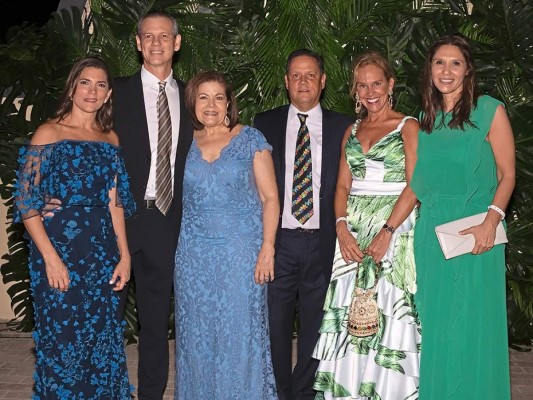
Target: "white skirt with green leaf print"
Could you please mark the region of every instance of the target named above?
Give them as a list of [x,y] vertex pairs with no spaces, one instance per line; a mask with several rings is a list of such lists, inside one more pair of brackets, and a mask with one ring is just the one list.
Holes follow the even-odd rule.
[[[324,305],[325,312],[320,331],[320,337],[312,356],[320,360],[313,388],[318,391],[315,399],[418,400],[419,360],[421,338],[418,317],[414,303],[414,294],[416,290],[416,276],[413,249],[413,229],[416,218],[416,210],[403,223],[394,233],[388,250],[383,260],[376,288],[376,298],[380,316],[379,329],[376,334],[363,338],[354,337],[347,332],[348,318],[358,268],[360,268],[357,285],[366,289],[373,287],[376,277],[376,267],[370,257],[365,257],[360,265],[356,263],[345,264],[337,244],[331,280]],[[348,221],[356,235],[361,248],[366,248],[389,216],[397,196],[377,195],[350,196],[348,203]]]

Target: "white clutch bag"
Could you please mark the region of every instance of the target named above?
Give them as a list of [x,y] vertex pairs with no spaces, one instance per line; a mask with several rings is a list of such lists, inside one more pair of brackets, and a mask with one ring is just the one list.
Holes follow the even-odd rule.
[[[484,220],[488,212],[486,212],[460,219],[434,227],[441,248],[446,259],[448,259],[468,253],[470,253],[473,249],[475,244],[475,240],[474,236],[470,234],[464,235],[460,235],[458,232],[473,226],[481,224]],[[501,220],[496,229],[496,235],[494,245],[500,244],[509,242]]]

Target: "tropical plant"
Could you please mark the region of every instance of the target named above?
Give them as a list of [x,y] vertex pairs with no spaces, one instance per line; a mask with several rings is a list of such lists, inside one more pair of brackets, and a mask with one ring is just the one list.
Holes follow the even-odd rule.
[[[531,6],[528,0],[293,0],[208,1],[142,0],[92,0],[92,15],[83,17],[78,11],[55,13],[44,30],[23,26],[10,32],[7,43],[0,46],[0,54],[5,61],[0,67],[0,89],[9,94],[0,107],[0,178],[0,196],[11,206],[11,190],[16,164],[15,150],[34,128],[52,112],[55,99],[70,66],[75,59],[88,53],[99,53],[107,60],[115,76],[131,74],[139,68],[139,58],[134,38],[138,16],[153,8],[165,10],[178,18],[183,41],[175,66],[175,73],[185,81],[200,70],[216,69],[224,72],[233,84],[239,102],[242,122],[249,123],[257,112],[283,104],[287,102],[283,79],[286,57],[295,48],[308,47],[324,55],[327,77],[323,103],[326,107],[353,115],[351,100],[348,94],[351,63],[355,55],[366,49],[375,49],[386,55],[394,67],[397,77],[395,88],[396,109],[415,116],[419,112],[418,77],[428,46],[442,34],[459,32],[468,37],[474,46],[480,90],[503,100],[511,118],[517,146],[517,187],[508,211],[507,283],[508,289],[509,329],[513,342],[530,344],[533,337],[533,250],[529,245],[532,241],[533,173],[528,165],[533,156],[532,112],[533,82],[533,37],[530,26]],[[9,252],[1,268],[4,282],[16,282],[9,292],[21,328],[29,330],[32,326],[26,267],[26,255],[20,227],[9,228]],[[136,334],[134,297],[130,292],[130,300],[126,313],[130,339]],[[24,93],[20,112],[13,108],[12,101]],[[29,122],[24,117],[30,105],[34,106]]]

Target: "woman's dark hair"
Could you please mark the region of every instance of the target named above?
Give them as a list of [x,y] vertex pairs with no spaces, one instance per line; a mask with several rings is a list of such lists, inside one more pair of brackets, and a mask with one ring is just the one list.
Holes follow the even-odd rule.
[[[374,51],[367,51],[357,56],[353,63],[352,72],[352,84],[350,90],[350,95],[355,101],[357,93],[357,78],[359,70],[362,67],[370,65],[374,65],[382,70],[387,81],[395,78],[393,70],[389,62],[383,55],[378,52]],[[366,109],[363,105],[358,117],[364,117],[366,114]]]
[[204,83],[209,82],[217,82],[223,86],[228,103],[227,115],[230,121],[229,128],[231,129],[237,125],[239,117],[237,103],[236,99],[230,86],[222,73],[215,71],[206,71],[198,74],[191,79],[188,83],[185,92],[185,104],[187,109],[191,116],[193,126],[196,130],[200,130],[204,128],[204,126],[198,119],[195,113],[195,105],[199,86]]
[[[66,81],[65,86],[59,100],[59,104],[55,116],[60,121],[72,112],[73,103],[72,98],[75,93],[78,81],[82,71],[86,68],[95,68],[103,70],[106,74],[109,91],[113,89],[112,79],[107,64],[101,58],[94,56],[90,56],[78,60],[71,69]],[[112,127],[112,97],[96,112],[96,121],[98,125],[104,133],[108,133]]]
[[[448,45],[457,47],[464,57],[466,64],[466,73],[463,84],[463,89],[460,97],[454,106],[452,113],[452,117],[448,125],[451,128],[459,128],[464,130],[464,124],[474,125],[470,120],[470,115],[473,107],[477,105],[478,94],[476,90],[476,83],[475,66],[470,45],[466,39],[459,35],[446,35],[436,40],[430,48],[426,57],[425,63],[420,82],[420,86],[422,101],[422,107],[424,114],[421,123],[421,129],[428,133],[435,127],[436,123],[437,113],[444,110],[445,107],[443,95],[435,86],[432,78],[432,62],[436,53],[441,46]],[[444,115],[442,115],[441,125],[444,124]]]

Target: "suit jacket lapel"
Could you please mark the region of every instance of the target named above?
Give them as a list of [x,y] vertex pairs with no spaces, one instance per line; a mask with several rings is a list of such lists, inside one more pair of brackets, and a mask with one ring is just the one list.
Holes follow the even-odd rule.
[[178,140],[174,166],[174,186],[175,188],[182,183],[183,175],[182,171],[184,170],[185,161],[190,145],[192,138],[192,126],[189,118],[188,117],[188,112],[185,106],[184,92],[184,88],[182,83],[176,79],[179,88],[180,106],[180,124]]
[[[150,144],[144,97],[141,77],[141,73],[139,70],[133,77],[131,81],[132,87],[129,94],[132,104],[131,116],[137,116],[139,117],[134,117],[131,126],[131,131],[126,133],[129,135],[136,135],[136,140],[134,142],[139,149],[145,149],[147,155],[150,156]],[[149,174],[149,164],[140,164],[148,166],[142,170],[142,181],[147,183]]]
[[277,119],[273,121],[273,130],[280,133],[274,136],[278,142],[272,145],[274,149],[279,149],[274,160],[276,170],[278,171],[277,178],[278,189],[281,202],[281,211],[282,213],[285,185],[285,180],[286,164],[285,162],[287,121],[289,108],[288,106],[280,112]]
[[333,176],[334,168],[330,160],[335,159],[333,156],[333,152],[336,151],[331,140],[328,140],[328,132],[331,128],[332,121],[331,116],[328,111],[322,108],[322,156],[321,179],[321,189],[326,186],[325,179],[331,179],[331,176]]

